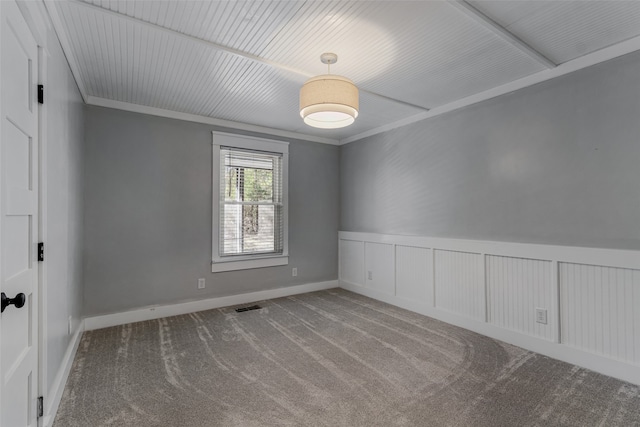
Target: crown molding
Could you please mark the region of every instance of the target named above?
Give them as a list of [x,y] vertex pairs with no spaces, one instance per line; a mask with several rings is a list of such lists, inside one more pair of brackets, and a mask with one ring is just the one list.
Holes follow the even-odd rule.
[[91,105],[156,116],[186,121],[211,125],[232,129],[259,133],[268,135],[333,145],[340,145],[338,140],[310,135],[278,129],[215,118],[180,112],[114,100],[92,96],[88,96],[86,100],[86,105]]
[[618,57],[640,50],[640,35],[620,43],[610,46],[561,64],[554,68],[541,71],[508,83],[452,102],[389,124],[378,127],[344,139],[340,140],[341,146],[368,137],[453,111],[543,82],[581,70]]

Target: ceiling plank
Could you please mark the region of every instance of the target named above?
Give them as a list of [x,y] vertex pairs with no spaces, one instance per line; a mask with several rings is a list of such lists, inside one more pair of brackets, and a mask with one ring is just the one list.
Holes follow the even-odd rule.
[[[166,32],[179,37],[234,55],[256,62],[264,64],[308,78],[314,77],[315,75],[294,67],[254,55],[250,53],[197,37],[133,17],[80,0],[70,0],[70,3],[80,5],[123,19],[157,30]],[[429,111],[429,108],[411,103],[384,95],[369,91],[360,87],[359,91],[423,111]],[[44,0],[48,2],[53,2],[53,0]]]
[[[308,78],[313,77],[313,75],[302,70],[279,63],[236,49],[203,39],[146,21],[90,3],[85,2],[81,0],[71,0],[70,3],[79,5],[119,18],[154,29],[170,33],[175,36],[183,38],[193,42],[199,43],[218,50],[234,55],[282,69],[293,73],[305,76]],[[45,0],[52,3],[55,0]]]
[[557,65],[541,53],[533,48],[487,16],[482,12],[471,5],[464,0],[456,0],[446,2],[479,24],[501,38],[505,41],[518,49],[522,52],[549,69],[554,69]]

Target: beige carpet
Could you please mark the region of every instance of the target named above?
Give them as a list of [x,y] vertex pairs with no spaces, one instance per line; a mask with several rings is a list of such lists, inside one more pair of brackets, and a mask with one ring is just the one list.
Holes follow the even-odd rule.
[[343,290],[336,289],[261,302],[262,309],[237,314],[232,307],[88,332],[83,336],[57,416],[54,427],[91,426],[490,426],[640,426],[640,389],[636,386],[517,348],[435,320]]

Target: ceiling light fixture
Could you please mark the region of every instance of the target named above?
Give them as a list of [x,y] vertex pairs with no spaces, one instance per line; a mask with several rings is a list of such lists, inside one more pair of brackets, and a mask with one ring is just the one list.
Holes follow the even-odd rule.
[[358,89],[350,79],[340,76],[330,74],[330,65],[337,63],[337,55],[333,53],[323,53],[320,60],[328,66],[328,73],[311,78],[305,82],[300,91],[300,114],[306,124],[318,128],[332,129],[344,127],[352,124],[358,116],[359,104],[359,98]]

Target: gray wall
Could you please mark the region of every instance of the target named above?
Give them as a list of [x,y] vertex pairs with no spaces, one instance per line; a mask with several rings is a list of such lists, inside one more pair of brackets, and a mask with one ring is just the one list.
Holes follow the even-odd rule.
[[[46,222],[43,239],[46,244],[46,256],[43,268],[47,307],[44,323],[46,330],[46,390],[50,390],[62,364],[63,359],[71,340],[72,334],[79,325],[82,307],[82,193],[82,149],[84,141],[84,111],[83,102],[55,34],[50,30],[46,36],[48,53],[45,93],[44,141],[45,147],[42,157],[45,173],[42,179],[46,186],[46,197],[43,201],[43,209]],[[73,330],[69,334],[68,317],[72,318]]]
[[[86,141],[84,163],[86,169],[85,202],[84,315],[92,315],[121,311],[144,306],[239,294],[248,292],[337,279],[337,235],[339,219],[339,147],[302,141],[290,141],[289,182],[289,265],[231,272],[211,273],[212,209],[211,159],[212,155],[212,126],[97,107],[86,107]],[[206,290],[197,290],[197,278],[206,278]],[[291,267],[298,267],[298,277],[291,277]]]
[[640,54],[636,53],[460,110],[419,122],[343,146],[341,152],[341,230],[417,235],[631,249],[640,249]]

